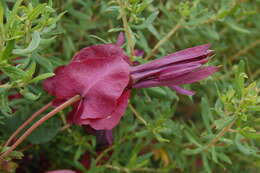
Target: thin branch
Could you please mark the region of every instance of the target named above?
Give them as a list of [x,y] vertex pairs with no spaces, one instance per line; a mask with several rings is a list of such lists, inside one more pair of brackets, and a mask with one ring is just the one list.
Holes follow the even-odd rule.
[[52,105],[52,101],[50,102],[41,108],[41,109],[36,112],[27,120],[11,135],[7,141],[4,146],[8,146],[11,142],[20,132],[23,128],[24,128],[30,123],[39,115],[46,110]]
[[57,113],[81,99],[82,98],[78,95],[75,96],[68,100],[64,103],[57,107],[52,111],[48,113],[48,114],[43,117],[29,128],[13,145],[6,151],[0,156],[0,162],[9,154],[20,144],[38,127],[47,120],[52,117]]
[[147,60],[153,56],[151,55],[153,55],[157,52],[158,48],[171,38],[171,36],[179,30],[182,26],[182,20],[183,22],[182,18],[173,29],[172,27],[172,30],[164,37],[157,43],[151,51],[144,59]]
[[245,54],[250,51],[250,50],[254,48],[258,45],[260,44],[260,39],[257,40],[253,42],[243,49],[241,50],[237,53],[228,59],[232,60],[231,61],[231,62],[236,59],[236,58]]
[[127,39],[127,46],[129,50],[131,55],[130,59],[132,60],[134,55],[134,46],[135,44],[132,36],[132,32],[131,29],[128,24],[127,17],[125,13],[126,6],[125,5],[125,1],[121,0],[117,0],[118,3],[120,7],[120,14],[122,18],[123,24]]
[[129,106],[131,110],[137,118],[138,119],[146,126],[148,125],[148,124],[136,110],[132,105],[130,102]]
[[211,142],[207,145],[205,150],[215,145],[215,143],[219,141],[219,139],[225,135],[227,131],[228,132],[229,131],[236,121],[236,119],[233,120],[233,121],[220,131],[220,132],[215,138],[211,140]]

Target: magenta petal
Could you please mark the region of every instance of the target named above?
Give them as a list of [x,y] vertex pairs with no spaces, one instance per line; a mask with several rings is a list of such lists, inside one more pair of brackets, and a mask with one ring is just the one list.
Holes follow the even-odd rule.
[[57,68],[55,71],[55,76],[50,78],[46,79],[43,84],[45,90],[46,90],[51,94],[58,97],[58,98],[63,99],[69,98],[75,95],[80,92],[80,91],[83,86],[76,79],[71,76],[71,72],[69,71],[68,66],[64,66]]
[[132,85],[132,88],[146,88],[150,87],[163,86],[160,81],[159,81],[155,79],[153,80],[147,80],[138,82]]
[[200,61],[195,61],[197,62],[191,62],[182,64],[175,64],[167,66],[157,69],[151,70],[147,70],[142,72],[138,72],[131,74],[132,79],[135,81],[143,79],[147,77],[152,78],[150,77],[157,76],[160,74],[161,74],[162,78],[165,75],[173,73],[177,73],[177,71],[182,72],[180,71],[184,71],[188,69],[195,69],[200,67],[201,66]]
[[77,54],[75,54],[72,60],[74,62],[80,62],[87,59],[108,58],[113,59],[122,59],[126,61],[127,62],[129,61],[122,48],[120,48],[120,46],[113,44],[101,44],[99,45],[95,45],[81,49]]
[[170,88],[180,94],[187,95],[191,95],[191,96],[195,94],[195,92],[190,90],[186,90],[186,89],[179,87],[181,86],[174,85],[172,86],[167,86]]
[[188,84],[193,83],[206,78],[218,70],[218,68],[213,66],[208,66],[210,67],[206,67],[193,72],[187,73],[183,75],[177,77],[169,78],[166,80],[150,79],[142,81],[136,83],[131,87],[136,88],[144,88],[162,86],[170,86]]
[[117,99],[121,96],[129,81],[129,76],[128,65],[125,61],[120,62],[119,60],[109,66],[106,65],[106,68],[100,68],[100,74],[93,76],[92,80],[87,82],[90,84],[85,90],[84,93],[85,100],[84,98],[84,109],[81,118],[85,119],[88,118],[94,119],[97,118],[103,118],[112,113],[115,108],[117,103]]
[[113,113],[105,118],[95,119],[83,119],[81,120],[81,124],[88,124],[93,128],[97,130],[110,130],[116,126],[119,122],[124,113],[126,108],[127,108],[128,103],[128,99],[130,95],[130,91],[125,91],[122,95],[118,100],[118,104],[117,107]]
[[161,74],[159,74],[158,78],[159,80],[163,80],[172,79],[185,74],[191,72],[196,69],[200,67],[202,65],[198,64],[193,66],[187,67],[186,68],[184,67],[181,69],[168,69],[164,71],[161,72]]
[[[87,58],[83,60],[83,55],[78,56],[79,59],[62,68],[58,69],[56,72],[56,76],[46,80],[45,85],[45,89],[49,92],[56,96],[60,99],[66,99],[71,97],[79,93],[83,98],[84,102],[83,118],[102,118],[112,113],[116,106],[117,100],[122,94],[129,82],[129,64],[124,61],[123,57],[110,57],[110,55],[114,55],[113,46],[101,46],[104,48],[111,49],[110,54],[106,51],[97,53],[97,57],[93,58]],[[101,48],[98,46],[93,46],[95,47],[89,50],[98,50]]]
[[185,74],[181,76],[171,79],[170,79],[166,81],[162,81],[161,85],[180,85],[193,83],[201,80],[206,78],[218,70],[218,68],[213,66],[209,66],[204,68],[203,68],[193,72]]
[[118,46],[122,46],[124,44],[125,40],[125,34],[122,32],[120,32],[117,39],[116,45]]
[[135,72],[148,70],[155,69],[174,63],[201,57],[204,57],[205,55],[205,59],[208,55],[212,54],[212,52],[213,51],[209,50],[210,45],[209,44],[206,44],[202,45],[185,49],[174,53],[169,55],[152,61],[138,66],[132,67],[131,72]]

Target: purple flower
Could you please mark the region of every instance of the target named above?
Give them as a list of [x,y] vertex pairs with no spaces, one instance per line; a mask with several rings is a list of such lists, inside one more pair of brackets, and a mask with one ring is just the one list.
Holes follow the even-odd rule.
[[[207,77],[217,71],[217,67],[212,66],[202,67],[208,61],[208,57],[214,53],[209,48],[208,44],[186,49],[138,66],[131,66],[129,59],[120,47],[124,41],[124,37],[120,36],[116,44],[108,44],[96,45],[84,48],[77,53],[69,64],[65,66],[59,67],[55,70],[55,76],[45,80],[44,87],[49,93],[56,97],[55,104],[59,104],[77,94],[81,95],[82,99],[74,105],[73,109],[69,114],[69,121],[76,124],[83,125],[88,125],[96,130],[110,130],[118,124],[127,107],[128,101],[130,94],[131,88],[142,88],[162,86],[167,86],[179,93],[192,96],[194,92],[183,89],[179,85],[194,83]],[[108,136],[107,139],[112,138]]]

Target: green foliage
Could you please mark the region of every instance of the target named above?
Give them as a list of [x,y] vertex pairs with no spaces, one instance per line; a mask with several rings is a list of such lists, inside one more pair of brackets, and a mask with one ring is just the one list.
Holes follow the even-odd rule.
[[[90,173],[112,172],[187,172],[191,173],[204,172],[257,172],[260,168],[260,120],[259,116],[260,106],[259,86],[260,26],[259,1],[245,0],[222,0],[218,1],[196,0],[192,1],[184,0],[162,0],[158,1],[146,0],[108,0],[104,1],[88,0],[58,0],[54,1],[26,0],[6,0],[0,2],[0,85],[0,140],[3,144],[12,132],[27,118],[52,99],[42,90],[41,81],[53,75],[54,68],[68,63],[76,52],[85,46],[104,43],[114,43],[119,32],[125,31],[127,42],[122,46],[133,60],[144,63],[153,58],[157,58],[175,51],[201,44],[210,43],[216,54],[209,64],[220,66],[220,71],[211,77],[199,83],[184,87],[196,91],[196,95],[191,97],[179,95],[167,88],[153,88],[138,90],[133,90],[129,108],[120,123],[114,130],[114,144],[100,153],[95,150],[96,139],[84,131],[82,127],[73,126],[66,129],[66,119],[67,109],[52,120],[48,121],[28,138],[21,148],[25,147],[24,160],[29,156],[33,160],[29,163],[21,162],[12,162],[11,159],[16,158],[16,151],[8,158],[14,169],[6,171],[12,172],[18,166],[28,172],[41,172],[57,169],[72,169]],[[91,163],[89,169],[84,168],[81,162],[86,152]],[[143,49],[146,57],[136,57],[132,54],[134,49]],[[18,93],[22,95],[18,99],[11,98]],[[41,166],[44,161],[49,166]]]

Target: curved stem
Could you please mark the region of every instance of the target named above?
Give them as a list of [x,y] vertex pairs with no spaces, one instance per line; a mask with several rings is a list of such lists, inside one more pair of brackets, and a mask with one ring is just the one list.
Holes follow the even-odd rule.
[[9,145],[14,138],[19,134],[19,132],[31,122],[39,115],[47,109],[52,105],[52,101],[50,102],[44,106],[39,110],[36,112],[28,119],[12,134],[7,141],[4,146],[5,146],[5,147]]
[[122,0],[117,0],[118,3],[120,7],[120,14],[123,22],[123,26],[126,34],[127,42],[128,51],[129,51],[131,55],[130,58],[132,62],[133,60],[134,55],[134,51],[135,41],[133,39],[133,34],[131,29],[128,23],[126,13],[125,14],[126,5],[124,1]]
[[11,152],[20,144],[38,127],[47,120],[52,117],[57,113],[64,109],[65,108],[80,100],[82,98],[78,95],[76,95],[68,100],[64,103],[57,107],[46,115],[39,120],[28,129],[13,145],[5,152],[0,156],[0,162]]
[[156,53],[156,52],[160,47],[162,45],[171,38],[171,36],[179,30],[182,26],[183,19],[180,19],[176,26],[173,28],[172,29],[169,33],[158,42],[151,51],[144,59],[147,60],[151,58],[154,53]]
[[236,121],[236,119],[233,120],[233,121],[220,131],[220,132],[215,138],[211,140],[209,144],[206,146],[205,150],[206,150],[211,147],[215,145],[215,143],[219,141],[220,138],[226,134],[226,131],[227,133],[232,126],[233,126]]
[[137,118],[138,119],[146,126],[148,125],[148,124],[136,110],[132,105],[133,104],[129,103],[129,107],[134,114]]

